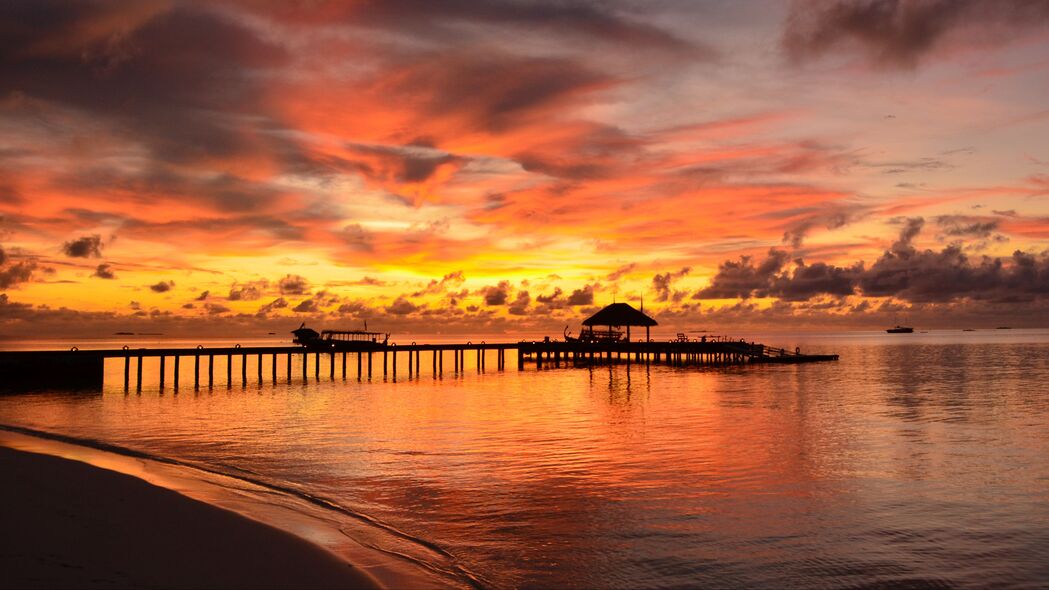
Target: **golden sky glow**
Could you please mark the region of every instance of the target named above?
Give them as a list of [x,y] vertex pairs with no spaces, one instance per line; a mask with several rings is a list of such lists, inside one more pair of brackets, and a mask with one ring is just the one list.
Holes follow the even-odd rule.
[[1049,289],[1049,108],[1049,7],[1018,0],[957,3],[854,1],[592,3],[511,1],[390,2],[4,2],[0,19],[0,336],[158,328],[172,333],[278,329],[290,324],[356,325],[364,319],[402,331],[515,331],[561,327],[614,298],[644,303],[664,325],[731,330],[732,326],[880,325],[902,310],[931,324],[962,320],[990,324],[1043,316]]

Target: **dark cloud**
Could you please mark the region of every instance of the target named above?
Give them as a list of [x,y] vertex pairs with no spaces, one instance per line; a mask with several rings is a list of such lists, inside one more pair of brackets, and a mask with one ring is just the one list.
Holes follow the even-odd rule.
[[697,292],[693,297],[699,299],[716,299],[762,297],[767,296],[772,280],[781,270],[789,259],[789,253],[774,248],[769,250],[768,255],[761,263],[756,265],[750,256],[743,256],[737,261],[724,261],[719,267],[709,286]]
[[315,313],[321,311],[320,306],[311,298],[302,301],[294,307],[292,309],[293,312],[300,313]]
[[795,223],[785,231],[782,239],[783,243],[788,244],[796,250],[802,247],[804,240],[813,229],[823,227],[828,230],[838,229],[852,222],[863,214],[863,210],[858,207],[844,207],[836,205],[824,211],[817,211],[805,216],[805,218]]
[[910,249],[912,241],[921,231],[924,226],[925,222],[924,218],[919,217],[917,218],[908,218],[903,220],[903,227],[900,232],[899,238],[891,247],[891,252],[902,252]]
[[337,311],[340,315],[353,315],[357,316],[368,315],[372,310],[367,304],[359,300],[355,300],[344,303],[340,305]]
[[309,283],[303,276],[289,274],[279,280],[278,284],[281,294],[286,295],[301,295],[307,293],[310,288]]
[[783,275],[773,279],[768,290],[769,295],[787,301],[805,301],[817,296],[826,295],[841,297],[854,294],[856,279],[862,272],[862,264],[848,269],[819,262],[809,265],[798,259],[795,267],[789,276]]
[[208,302],[203,305],[208,315],[218,315],[230,312],[232,310],[224,305]]
[[288,307],[288,302],[282,297],[280,297],[260,307],[257,313],[259,315],[266,315],[275,310]]
[[527,314],[527,309],[531,302],[531,300],[529,292],[524,290],[518,291],[514,300],[509,305],[508,310],[508,314],[521,316]]
[[497,306],[506,305],[510,295],[511,287],[509,281],[501,281],[497,286],[490,286],[482,288],[480,292],[484,298],[485,305],[490,306]]
[[562,299],[563,291],[560,287],[555,287],[554,291],[548,295],[539,295],[536,297],[536,301],[541,304],[551,307],[561,307],[565,305],[566,301]]
[[465,276],[462,270],[445,274],[440,280],[432,279],[422,290],[412,293],[411,297],[418,297],[427,294],[436,294],[445,292],[450,288],[455,288],[465,282]]
[[418,183],[430,179],[441,165],[454,164],[461,168],[467,159],[435,149],[416,146],[366,145],[349,143],[345,148],[360,159],[340,161],[339,166],[358,172],[374,180],[387,182],[410,183]]
[[995,219],[988,220],[963,216],[945,215],[934,218],[943,236],[958,238],[964,237],[987,238],[991,236],[993,232],[998,231],[999,221]]
[[963,299],[1004,303],[1036,301],[1049,297],[1049,253],[1036,254],[1017,251],[1009,258],[967,257],[961,243],[952,243],[939,251],[918,249],[912,244],[924,226],[924,218],[903,219],[899,237],[884,254],[868,267],[859,262],[849,267],[840,267],[823,263],[806,265],[802,259],[795,260],[792,269],[787,268],[787,255],[774,248],[759,265],[748,257],[723,263],[708,287],[696,293],[695,298],[727,298],[774,297],[786,302],[800,302],[823,296],[842,297],[855,294],[870,297],[890,297],[913,303],[945,303]]
[[219,212],[248,214],[274,204],[282,195],[267,183],[248,180],[226,173],[202,177],[198,174],[188,173],[155,161],[146,170],[130,172],[119,168],[96,165],[55,176],[50,180],[54,186],[67,190],[113,193],[119,193],[123,198],[144,204],[155,205],[158,200],[171,200],[180,202],[198,203],[208,208]]
[[202,9],[191,3],[175,3],[170,9],[147,12],[150,3],[82,2],[73,8],[62,2],[44,1],[0,3],[0,22],[5,22],[0,54],[11,57],[0,62],[0,93],[18,92],[75,109],[122,126],[126,133],[144,142],[157,159],[170,162],[189,161],[263,152],[296,151],[288,140],[271,134],[248,133],[227,124],[221,115],[260,113],[265,81],[255,75],[259,70],[285,62],[287,56],[279,46],[265,41],[235,20]]
[[994,41],[1009,42],[1015,35],[1007,31],[1046,25],[1049,20],[1049,4],[1041,0],[795,0],[791,6],[782,42],[789,57],[796,61],[804,61],[849,47],[858,47],[876,64],[913,68],[926,53],[941,44],[947,36],[954,33],[971,43]]
[[207,300],[210,294],[210,290],[206,290],[202,292],[193,300],[198,301],[203,301]]
[[91,236],[86,236],[70,241],[64,243],[62,249],[65,254],[70,257],[79,257],[83,258],[94,257],[100,257],[102,244],[100,235],[93,235]]
[[30,281],[32,279],[33,271],[37,269],[37,264],[33,261],[23,261],[0,268],[0,289],[6,289],[17,286],[18,284]]
[[617,281],[634,270],[637,266],[636,262],[621,266],[607,275],[606,279],[611,282]]
[[92,276],[104,279],[115,279],[116,277],[115,273],[111,265],[107,263],[103,263],[98,265],[95,271]]
[[[231,239],[258,233],[264,233],[282,240],[302,240],[305,236],[305,231],[287,220],[274,216],[258,214],[230,215],[222,217],[198,218],[161,222],[144,220],[122,214],[104,213],[85,209],[74,208],[63,211],[75,219],[83,222],[116,224],[120,226],[122,235],[127,235],[145,239],[155,239],[201,232],[213,235],[224,234]],[[144,200],[143,203],[155,206],[156,200]]]
[[399,296],[391,305],[385,307],[386,312],[395,315],[407,315],[419,311],[420,307],[413,303],[403,296]]
[[[568,103],[581,101],[584,95],[616,83],[616,79],[567,58],[527,57],[488,52],[482,53],[436,54],[428,59],[413,58],[413,62],[404,66],[404,72],[385,90],[394,96],[413,96],[422,115],[439,118],[453,116],[462,121],[464,132],[468,130],[501,133],[529,124],[538,116],[559,114],[553,112]],[[418,88],[427,88],[430,92],[420,97]]]
[[7,257],[6,253],[2,247],[0,247],[0,266],[1,266],[6,263]]
[[668,272],[655,275],[652,280],[652,288],[657,294],[657,301],[664,302],[668,301],[672,297],[671,289],[673,282],[688,275],[692,271],[691,267],[684,267],[676,272]]
[[342,231],[338,235],[339,239],[353,250],[361,252],[369,252],[373,251],[374,245],[374,236],[363,228],[360,224],[351,224],[344,227]]
[[269,281],[264,279],[260,280],[243,283],[234,283],[231,287],[228,296],[229,301],[236,301],[240,300],[247,301],[252,301],[261,299],[269,285]]
[[594,299],[594,286],[590,285],[587,285],[579,289],[575,289],[567,299],[566,304],[572,306],[593,305]]
[[[714,53],[708,47],[681,39],[667,31],[644,22],[637,11],[629,12],[616,2],[563,2],[551,0],[493,0],[482,2],[470,0],[447,0],[437,3],[426,0],[371,0],[363,2],[348,3],[329,11],[313,11],[289,2],[268,5],[272,17],[283,22],[316,22],[323,17],[324,23],[341,22],[359,27],[385,29],[440,41],[460,41],[479,25],[513,29],[502,34],[535,36],[547,32],[560,38],[569,35],[578,36],[588,41],[598,41],[631,48],[684,54],[694,59],[710,59]],[[473,25],[464,30],[463,23]]]
[[162,293],[170,291],[175,285],[175,281],[161,281],[155,284],[149,286],[150,290],[158,293]]

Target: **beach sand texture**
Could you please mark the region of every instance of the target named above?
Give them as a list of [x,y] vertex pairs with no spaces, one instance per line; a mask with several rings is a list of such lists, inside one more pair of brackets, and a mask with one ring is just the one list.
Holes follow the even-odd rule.
[[124,588],[133,587],[204,588],[379,588],[373,579],[326,550],[293,535],[124,474],[107,471],[75,461],[0,447],[0,532],[0,588]]

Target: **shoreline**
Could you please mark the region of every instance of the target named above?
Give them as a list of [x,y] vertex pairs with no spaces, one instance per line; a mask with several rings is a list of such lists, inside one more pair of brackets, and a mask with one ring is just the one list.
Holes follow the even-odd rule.
[[4,486],[0,486],[0,499],[7,508],[0,518],[5,535],[0,536],[0,585],[7,587],[81,587],[276,588],[280,587],[377,589],[382,587],[371,576],[328,551],[295,535],[133,477],[68,459],[0,446],[0,470],[6,474]]
[[306,514],[253,501],[250,484],[234,488],[189,469],[0,428],[0,472],[5,473],[5,485],[0,487],[0,500],[13,509],[0,512],[0,529],[7,531],[0,542],[0,587],[61,587],[296,588],[354,588],[371,589],[395,587],[438,588],[447,585],[386,554],[325,528],[323,523]]

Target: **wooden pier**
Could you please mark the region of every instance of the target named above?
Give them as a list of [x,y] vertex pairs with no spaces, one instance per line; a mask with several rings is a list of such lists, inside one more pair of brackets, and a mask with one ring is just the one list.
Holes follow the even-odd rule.
[[[143,389],[143,359],[157,358],[157,384],[162,390],[169,384],[175,390],[185,386],[213,388],[216,383],[216,363],[225,371],[225,385],[299,380],[340,379],[372,380],[380,370],[382,379],[420,378],[424,355],[429,357],[430,376],[436,379],[444,376],[446,362],[454,375],[463,374],[471,363],[477,372],[485,372],[491,360],[498,371],[507,370],[507,352],[517,351],[516,368],[523,371],[531,361],[536,367],[585,366],[613,363],[655,363],[681,367],[738,365],[750,363],[798,363],[837,360],[838,355],[809,355],[742,341],[719,339],[715,341],[649,341],[594,343],[549,340],[509,343],[412,344],[363,347],[359,349],[319,350],[299,346],[190,348],[130,348],[95,350],[33,351],[0,352],[0,391],[15,391],[57,389],[102,390],[106,359],[123,359],[123,386],[125,391]],[[191,383],[183,383],[182,362],[193,363]],[[249,368],[254,369],[249,380]]]

